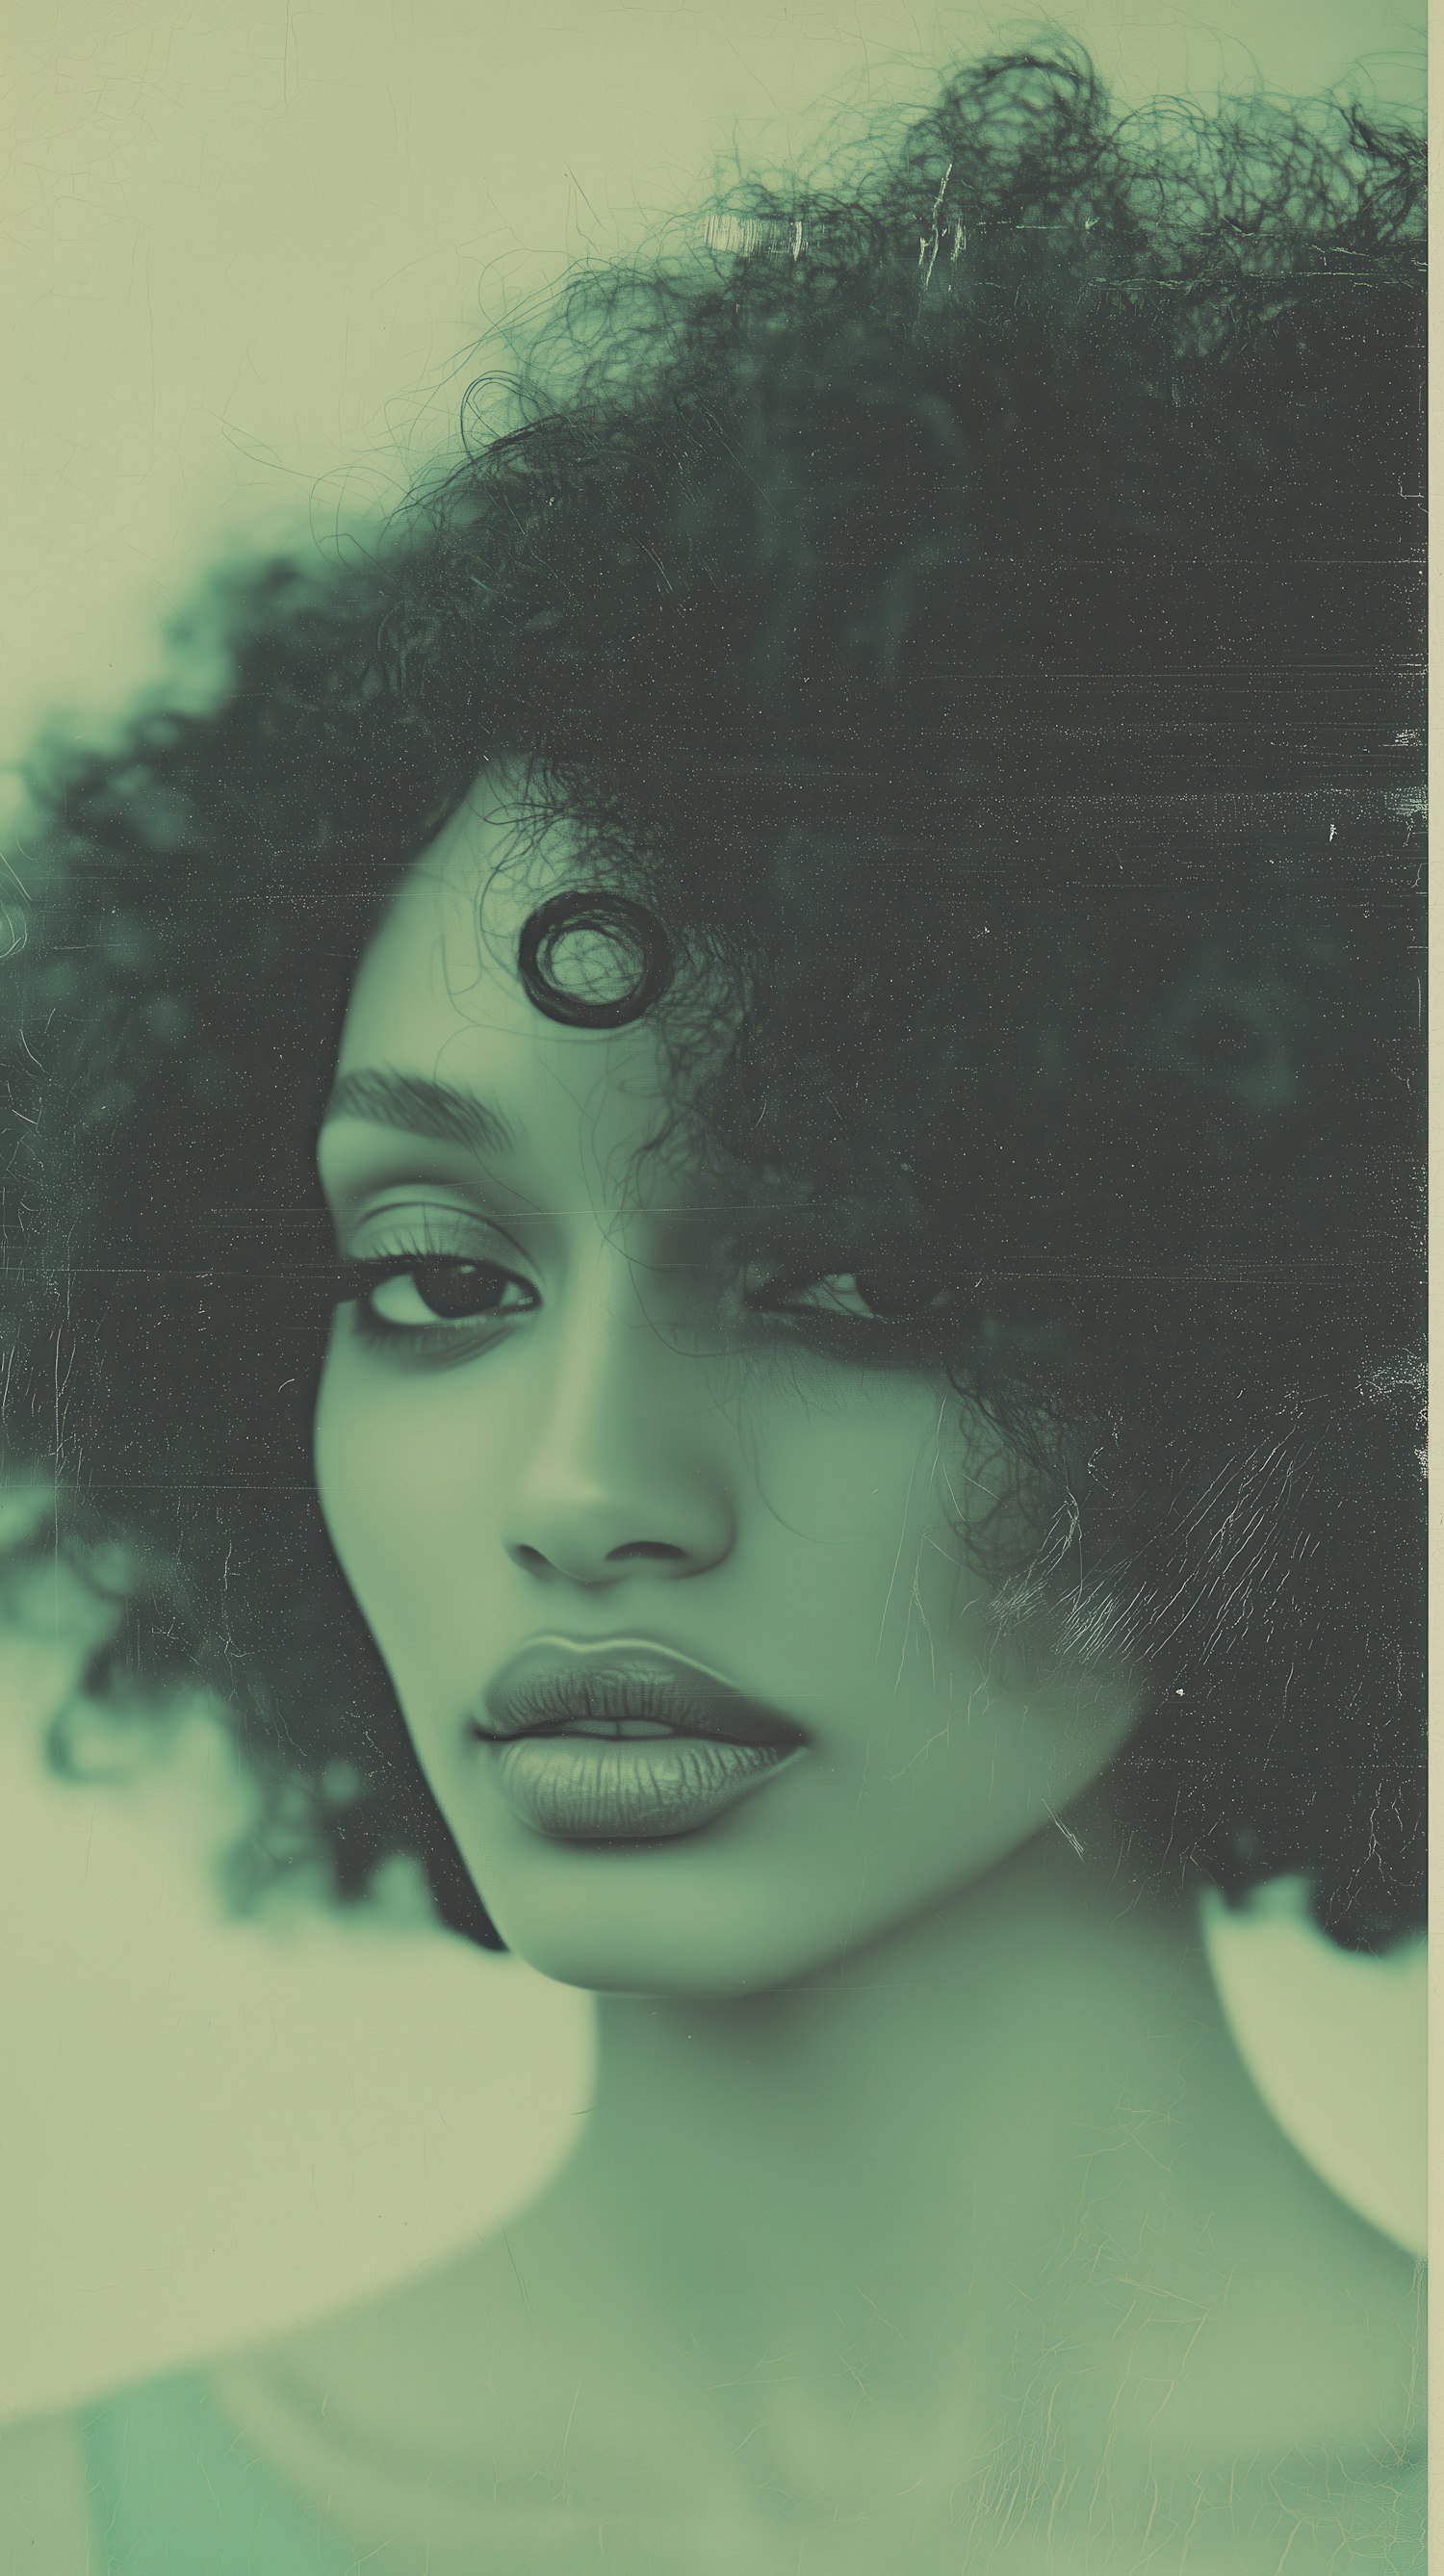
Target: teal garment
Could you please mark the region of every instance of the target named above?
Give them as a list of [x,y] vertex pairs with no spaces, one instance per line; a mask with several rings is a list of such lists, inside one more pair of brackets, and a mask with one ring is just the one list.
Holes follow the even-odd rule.
[[175,2374],[105,2401],[87,2412],[82,2427],[91,2483],[90,2511],[102,2555],[97,2576],[359,2576],[356,2554],[329,2523],[294,2497],[270,2471],[249,2456],[236,2433],[217,2415],[198,2375]]

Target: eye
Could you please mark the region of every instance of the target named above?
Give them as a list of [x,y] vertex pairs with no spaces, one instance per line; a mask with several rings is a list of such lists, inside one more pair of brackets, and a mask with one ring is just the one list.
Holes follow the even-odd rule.
[[539,1300],[527,1281],[493,1263],[450,1256],[396,1254],[348,1264],[345,1280],[348,1296],[356,1305],[358,1330],[374,1334],[445,1333],[446,1328],[531,1311]]
[[878,1322],[912,1321],[944,1311],[950,1300],[950,1285],[935,1275],[899,1267],[893,1270],[837,1271],[818,1275],[811,1280],[773,1281],[769,1287],[749,1297],[749,1302],[774,1312],[820,1319],[834,1318]]

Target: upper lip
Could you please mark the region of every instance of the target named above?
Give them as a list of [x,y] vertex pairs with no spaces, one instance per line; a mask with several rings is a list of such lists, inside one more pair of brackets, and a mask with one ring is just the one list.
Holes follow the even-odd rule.
[[639,1638],[580,1641],[553,1636],[531,1640],[500,1669],[483,1694],[484,1718],[474,1720],[475,1731],[492,1740],[562,1732],[573,1719],[650,1719],[692,1736],[791,1750],[807,1741],[805,1730],[781,1711],[737,1689],[720,1674],[679,1651]]

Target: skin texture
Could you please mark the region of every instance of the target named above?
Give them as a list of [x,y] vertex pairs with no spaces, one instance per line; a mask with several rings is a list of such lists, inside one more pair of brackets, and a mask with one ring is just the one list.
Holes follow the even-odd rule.
[[[531,763],[588,851],[618,857],[684,946],[750,981],[745,1041],[703,1106],[719,1146],[945,1261],[955,1290],[948,1354],[965,1382],[1073,1425],[1089,1535],[1110,1514],[1127,1642],[1162,1684],[1132,1776],[1136,1822],[1159,1861],[1187,1850],[1229,1894],[1298,1871],[1321,1928],[1368,1952],[1422,1923],[1422,1715],[1418,1013],[1411,945],[1418,892],[1422,139],[1387,119],[1272,99],[1123,115],[1065,38],[924,76],[932,105],[832,121],[788,178],[728,185],[718,243],[701,207],[639,259],[579,264],[508,339],[505,381],[475,379],[454,457],[437,457],[377,537],[215,573],[185,628],[215,694],[144,702],[117,735],[40,745],[22,839],[39,864],[3,1045],[15,1116],[17,1257],[0,1263],[16,1448],[60,1486],[59,1542],[78,1565],[123,1542],[144,1587],[90,1683],[118,1710],[135,1688],[212,1688],[259,1762],[271,1867],[285,1875],[303,1835],[342,1898],[360,1898],[390,1855],[422,1856],[446,1920],[484,1940],[477,1897],[418,1780],[391,1685],[342,1588],[308,1484],[313,1382],[329,1318],[307,1154],[347,994],[374,915],[489,756]],[[805,204],[805,256],[757,255]],[[1306,1708],[1312,1778],[1299,1796],[1292,1722]]]
[[[335,1545],[389,1666],[427,1773],[508,1944],[544,1971],[598,1991],[598,2092],[572,2162],[511,2230],[443,2273],[217,2376],[218,2400],[245,2438],[396,2576],[474,2567],[483,2543],[520,2568],[818,2571],[1258,2570],[1420,2566],[1418,2291],[1413,2266],[1331,2197],[1262,2110],[1223,2025],[1188,1889],[1141,1868],[1111,1815],[1106,1767],[1135,1707],[1127,1675],[1033,1670],[958,1545],[956,1505],[990,1462],[970,1455],[927,1380],[827,1361],[741,1301],[718,1256],[718,1181],[634,1152],[659,1118],[658,1068],[645,1028],[581,1035],[538,1017],[508,967],[525,910],[566,876],[560,841],[518,878],[493,799],[479,794],[417,867],[363,964],[339,1056],[342,1074],[386,1066],[484,1096],[527,1135],[511,1163],[346,1120],[327,1128],[321,1162],[346,1255],[426,1247],[505,1261],[526,1284],[498,1338],[440,1362],[367,1348],[341,1314],[317,1413],[317,1475]],[[491,1788],[464,1724],[492,1672],[534,1633],[649,1635],[702,1657],[807,1725],[807,1751],[704,1835],[644,1850],[554,1846],[519,1825]],[[396,1320],[422,1311],[394,1281],[380,1302]]]
[[[388,1070],[447,1081],[496,1107],[519,1133],[515,1156],[487,1158],[347,1117],[327,1124],[319,1160],[344,1256],[376,1255],[418,1242],[514,1270],[516,1309],[498,1326],[459,1325],[439,1356],[365,1345],[341,1310],[318,1406],[316,1457],[322,1503],[340,1559],[386,1660],[432,1787],[507,1943],[545,1973],[591,1988],[741,1994],[817,1971],[952,1895],[1067,1808],[1129,1731],[1135,1697],[1120,1675],[1038,1669],[1020,1636],[1003,1634],[987,1583],[958,1541],[974,1499],[991,1500],[999,1462],[964,1433],[945,1382],[820,1354],[783,1312],[754,1313],[719,1256],[726,1188],[666,1154],[637,1160],[667,1109],[655,1043],[643,1022],[612,1034],[558,1027],[531,1005],[512,970],[517,934],[534,901],[567,880],[561,835],[526,873],[492,876],[509,843],[496,801],[475,797],[410,877],[363,962],[344,1030],[338,1074]],[[800,1757],[700,1835],[628,1850],[549,1842],[514,1820],[465,1724],[488,1680],[532,1637],[642,1636],[694,1656],[804,1725],[812,1739]],[[414,1290],[393,1281],[383,1311],[425,1321]],[[856,1300],[838,1276],[803,1295]]]

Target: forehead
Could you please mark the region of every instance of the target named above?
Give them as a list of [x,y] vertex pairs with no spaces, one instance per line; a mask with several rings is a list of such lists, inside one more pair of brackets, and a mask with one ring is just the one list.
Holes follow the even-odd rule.
[[634,1146],[659,1126],[668,1110],[664,1060],[656,1031],[641,1021],[614,1031],[561,1026],[535,1007],[523,987],[516,959],[523,926],[536,907],[561,890],[595,883],[564,820],[550,820],[539,830],[502,779],[479,785],[399,885],[363,957],[353,987],[338,1055],[337,1074],[385,1068],[475,1091],[530,1135],[564,1138],[582,1117]]

